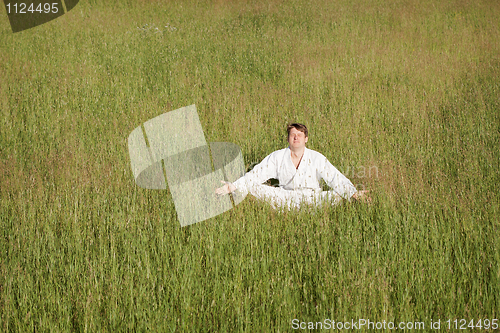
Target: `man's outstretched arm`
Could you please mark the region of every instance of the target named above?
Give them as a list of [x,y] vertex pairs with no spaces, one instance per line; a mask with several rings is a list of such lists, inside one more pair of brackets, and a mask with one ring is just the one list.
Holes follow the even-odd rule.
[[234,192],[236,190],[237,190],[245,194],[249,193],[249,188],[252,186],[261,184],[267,180],[271,178],[277,178],[277,171],[274,153],[272,153],[265,158],[262,162],[257,165],[250,171],[240,178],[233,183],[222,181],[225,185],[215,190],[215,194],[223,195]]
[[357,190],[350,180],[346,177],[331,164],[325,157],[318,169],[319,174],[322,179],[326,182],[329,187],[339,195],[345,199],[350,199],[357,191]]
[[233,192],[237,189],[236,188],[233,184],[229,182],[221,181],[221,183],[226,184],[221,187],[216,189],[215,192],[218,195],[225,195]]
[[357,201],[369,203],[371,203],[372,199],[371,198],[369,195],[370,190],[365,190],[361,191],[357,191],[357,192],[353,194],[351,198]]
[[325,158],[325,165],[321,169],[320,175],[331,188],[338,194],[342,197],[349,200],[352,199],[358,201],[366,202],[370,203],[371,199],[368,194],[369,192],[368,190],[358,191],[357,190],[350,180],[346,177],[337,169]]

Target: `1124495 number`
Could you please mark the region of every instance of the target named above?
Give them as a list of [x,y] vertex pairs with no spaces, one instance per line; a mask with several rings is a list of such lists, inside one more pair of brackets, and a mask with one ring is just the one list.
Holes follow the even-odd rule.
[[11,4],[6,4],[8,14],[17,14],[40,13],[57,13],[59,9],[57,5],[59,3],[44,3],[43,6],[40,2],[36,7],[33,3],[29,4],[23,3],[17,3]]

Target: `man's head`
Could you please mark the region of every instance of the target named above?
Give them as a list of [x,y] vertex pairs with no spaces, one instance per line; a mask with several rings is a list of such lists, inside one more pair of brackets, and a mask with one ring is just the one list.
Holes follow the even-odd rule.
[[288,141],[291,149],[292,148],[301,148],[305,147],[305,143],[307,143],[308,139],[308,131],[306,126],[302,124],[298,123],[293,123],[288,125],[287,129],[288,135]]

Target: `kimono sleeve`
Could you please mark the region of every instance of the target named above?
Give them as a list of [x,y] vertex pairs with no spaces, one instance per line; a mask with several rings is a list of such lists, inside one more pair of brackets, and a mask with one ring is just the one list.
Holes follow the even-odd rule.
[[235,181],[233,184],[239,192],[245,195],[250,191],[250,187],[260,185],[269,179],[274,178],[278,178],[277,174],[277,170],[276,153],[271,153],[273,154],[268,155],[265,159],[242,177]]
[[318,175],[323,179],[324,179],[328,186],[339,195],[345,199],[350,199],[354,193],[358,192],[355,187],[350,180],[346,177],[336,168],[324,157],[318,166]]

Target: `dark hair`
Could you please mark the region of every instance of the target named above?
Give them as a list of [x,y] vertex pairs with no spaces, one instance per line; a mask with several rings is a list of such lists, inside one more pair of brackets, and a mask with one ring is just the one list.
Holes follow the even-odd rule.
[[305,137],[308,137],[308,130],[306,126],[302,124],[298,123],[292,123],[288,125],[287,128],[288,137],[289,137],[291,129],[294,128],[301,132],[303,132],[305,135]]

